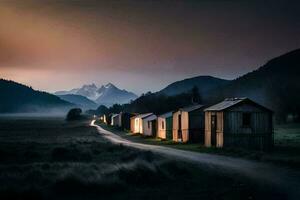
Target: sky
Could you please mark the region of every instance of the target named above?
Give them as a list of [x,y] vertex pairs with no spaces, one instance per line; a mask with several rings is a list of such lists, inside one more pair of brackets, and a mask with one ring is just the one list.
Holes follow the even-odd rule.
[[82,0],[25,0],[0,0],[0,78],[9,79],[29,85],[36,89],[51,92],[79,87],[84,84],[94,83],[98,85],[110,82],[121,88],[140,94],[149,91],[156,91],[175,81],[199,75],[209,75],[227,79],[232,79],[254,70],[261,66],[269,60],[275,57],[300,47],[300,4],[296,1],[279,0],[275,1],[208,0],[188,1],[172,0],[167,1],[151,0],[115,0],[110,1]]

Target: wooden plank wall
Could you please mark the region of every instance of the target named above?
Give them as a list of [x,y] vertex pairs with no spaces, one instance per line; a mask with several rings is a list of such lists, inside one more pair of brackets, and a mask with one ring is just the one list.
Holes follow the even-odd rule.
[[166,117],[166,139],[172,139],[173,122],[173,121],[172,117],[168,117],[167,119]]
[[271,139],[272,137],[272,123],[270,123],[272,116],[267,112],[251,112],[251,127],[243,127],[242,124],[243,112],[235,112],[226,112],[225,121],[225,137],[224,141],[225,146],[230,146],[243,147],[257,149],[264,149],[272,143]]
[[189,140],[189,116],[188,112],[183,111],[182,113],[181,111],[181,117],[182,117],[181,121],[182,125],[181,124],[182,132],[182,142],[188,142]]
[[173,113],[173,141],[178,142],[178,117],[180,113],[181,115],[181,122],[182,138],[182,142],[187,142],[189,138],[189,126],[188,121],[189,119],[188,112],[180,111]]
[[205,119],[203,110],[199,110],[201,109],[193,111],[192,111],[188,113],[189,117],[189,141],[194,142],[201,143],[199,144],[204,144],[205,130],[204,131],[205,123]]
[[[157,131],[157,137],[159,138],[166,139],[166,123],[166,119],[161,117],[158,117],[157,120],[157,128],[158,126]],[[164,121],[165,127],[163,128],[162,129],[162,124]]]
[[211,147],[211,112],[207,111],[206,113],[205,111],[205,146],[207,147]]
[[130,118],[130,129],[132,133],[135,133],[135,118]]
[[209,111],[205,112],[205,143],[204,143],[206,147],[211,147],[211,117],[213,114],[217,115],[217,119],[216,136],[216,147],[223,147],[224,141],[224,137],[223,139],[224,133],[224,129],[223,112],[212,112]]
[[223,132],[224,128],[224,123],[223,112],[218,112],[216,113],[217,117],[217,128],[216,132],[217,132],[216,138],[217,142],[216,143],[216,147],[223,147],[224,143],[224,139],[223,135],[224,136]]
[[172,130],[173,134],[173,141],[177,142],[178,140],[178,120],[179,110],[178,112],[174,112],[173,115],[173,132]]

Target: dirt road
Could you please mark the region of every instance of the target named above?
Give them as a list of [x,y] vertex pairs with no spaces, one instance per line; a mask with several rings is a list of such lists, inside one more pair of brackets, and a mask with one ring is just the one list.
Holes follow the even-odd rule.
[[90,125],[96,127],[99,133],[108,140],[116,144],[122,144],[131,147],[144,150],[148,150],[168,157],[173,159],[193,162],[199,165],[205,169],[206,168],[217,170],[219,174],[220,173],[235,175],[248,178],[262,185],[264,184],[273,186],[279,188],[283,190],[289,194],[291,199],[299,199],[300,193],[300,172],[295,170],[290,169],[276,166],[270,164],[242,159],[204,153],[200,153],[182,150],[161,146],[145,144],[138,143],[127,140],[111,132],[106,130],[95,124],[95,121],[92,121]]

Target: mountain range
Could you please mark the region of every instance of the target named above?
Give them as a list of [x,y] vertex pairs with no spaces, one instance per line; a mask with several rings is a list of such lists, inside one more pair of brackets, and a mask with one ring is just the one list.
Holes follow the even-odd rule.
[[74,104],[79,107],[85,110],[91,109],[95,109],[99,106],[95,102],[85,97],[80,95],[70,94],[67,94],[63,95],[56,95],[61,99],[67,101]]
[[121,90],[111,83],[108,83],[108,84],[98,87],[94,84],[86,85],[84,85],[80,88],[73,89],[69,91],[59,91],[54,93],[54,94],[59,96],[64,95],[69,95],[71,94],[76,95],[80,95],[87,98],[92,101],[100,105],[110,106],[117,103],[117,104],[121,104],[128,103],[132,100],[136,99],[137,97],[138,96],[133,93],[125,90]]

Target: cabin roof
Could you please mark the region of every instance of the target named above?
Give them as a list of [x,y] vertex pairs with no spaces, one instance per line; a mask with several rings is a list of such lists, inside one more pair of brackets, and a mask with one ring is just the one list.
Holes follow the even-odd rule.
[[244,97],[240,98],[227,98],[223,101],[207,108],[203,111],[220,111],[225,110],[242,102],[248,102],[260,107],[268,111],[272,111],[265,107],[253,101],[248,98]]
[[111,117],[113,118],[119,115],[120,114],[113,114]]
[[140,114],[134,117],[138,118],[142,118],[142,119],[147,117],[151,115],[153,115],[153,113],[143,113],[145,114]]
[[169,112],[159,115],[158,117],[165,118],[171,117],[173,112],[171,112],[173,111]]
[[204,106],[202,105],[199,104],[195,105],[189,106],[182,108],[178,109],[180,110],[185,111],[187,112],[190,112],[198,109]]
[[148,116],[143,118],[144,120],[149,121],[154,120],[158,117],[156,115],[152,114]]

